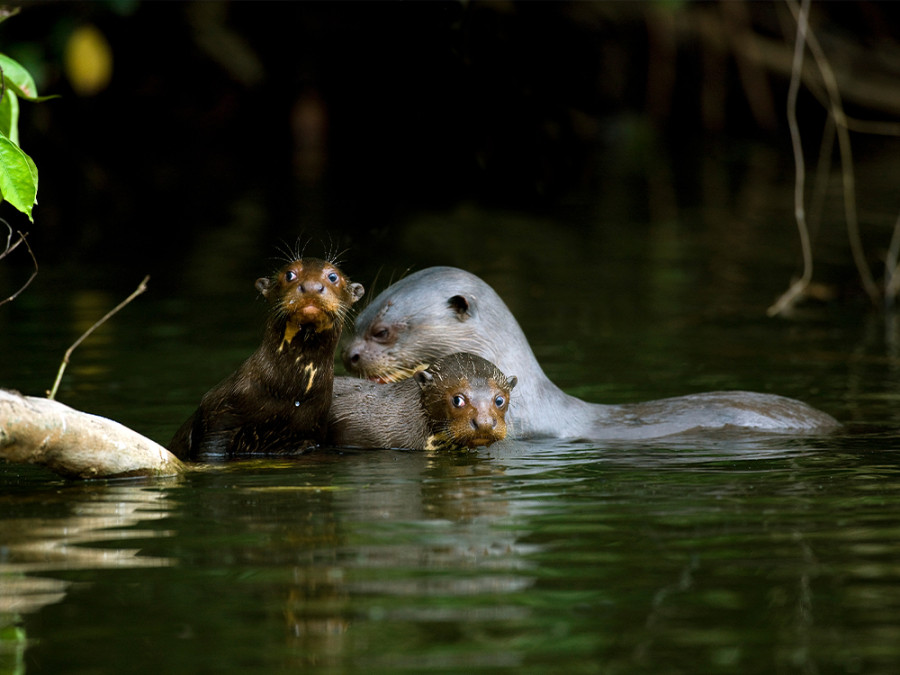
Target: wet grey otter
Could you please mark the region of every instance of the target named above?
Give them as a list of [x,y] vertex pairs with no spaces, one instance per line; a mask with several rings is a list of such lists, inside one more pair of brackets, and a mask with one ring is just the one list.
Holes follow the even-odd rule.
[[348,447],[432,449],[458,449],[485,446],[505,438],[507,434],[506,414],[511,392],[517,381],[515,376],[506,376],[492,363],[476,355],[465,353],[454,353],[436,361],[410,378],[395,383],[381,384],[348,377],[335,378],[333,403],[329,416],[328,443],[334,445]]
[[517,373],[519,381],[507,418],[513,430],[511,437],[552,437],[580,439],[639,439],[660,437],[694,430],[739,429],[764,432],[815,433],[833,430],[839,426],[834,418],[799,401],[775,395],[738,391],[701,393],[635,404],[610,405],[589,403],[564,393],[547,378],[537,361],[522,330],[505,304],[490,286],[470,272],[450,267],[431,267],[407,276],[380,293],[357,317],[354,336],[342,353],[349,372],[379,382],[398,380],[449,352],[464,351],[475,353],[496,364],[501,371]]
[[270,278],[259,278],[255,285],[271,306],[260,346],[237,370],[203,396],[199,407],[175,434],[167,448],[182,460],[255,454],[300,452],[324,440],[327,413],[331,403],[334,374],[334,356],[348,309],[365,293],[362,284],[352,282],[331,262],[314,258],[300,258],[290,262]]

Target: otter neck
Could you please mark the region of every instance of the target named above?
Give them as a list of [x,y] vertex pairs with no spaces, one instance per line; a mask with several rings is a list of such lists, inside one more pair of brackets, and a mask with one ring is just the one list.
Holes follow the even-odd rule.
[[283,317],[269,318],[261,345],[251,357],[249,361],[263,379],[267,388],[275,395],[293,398],[301,397],[310,391],[314,382],[324,377],[333,382],[333,355],[341,335],[340,323],[335,322],[330,329],[319,331],[311,324],[296,324]]

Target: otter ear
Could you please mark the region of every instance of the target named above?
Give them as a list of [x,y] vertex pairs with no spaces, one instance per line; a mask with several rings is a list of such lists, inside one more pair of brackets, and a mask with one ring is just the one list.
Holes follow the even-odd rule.
[[509,388],[510,392],[516,385],[518,381],[517,377],[515,376],[509,376],[507,379],[508,390]]
[[471,306],[468,298],[462,295],[455,295],[448,299],[448,305],[456,314],[458,320],[465,321],[469,319],[472,315]]
[[265,297],[267,297],[270,290],[272,284],[272,280],[268,277],[258,278],[255,284],[256,289]]
[[349,289],[351,293],[352,299],[352,303],[354,303],[360,299],[364,294],[365,290],[362,284],[354,282],[349,285]]
[[433,381],[433,374],[426,370],[422,370],[415,373],[413,377],[422,389],[430,385]]

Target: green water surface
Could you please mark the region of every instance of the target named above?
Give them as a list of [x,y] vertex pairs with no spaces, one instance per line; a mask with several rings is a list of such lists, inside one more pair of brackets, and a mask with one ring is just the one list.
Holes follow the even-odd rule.
[[[897,454],[900,371],[895,321],[849,293],[831,301],[807,304],[793,318],[767,319],[765,309],[787,285],[798,261],[787,169],[772,170],[766,153],[749,157],[739,181],[728,182],[717,157],[701,166],[692,200],[632,183],[633,176],[606,174],[595,195],[548,213],[526,214],[473,205],[409,215],[385,237],[350,248],[344,268],[372,291],[409,267],[450,264],[468,267],[494,285],[520,320],[548,374],[566,390],[593,401],[625,402],[714,389],[752,389],[801,398],[841,419],[847,428],[833,436],[805,438],[707,435],[637,444],[507,443],[464,454],[322,450],[302,458],[197,467],[181,479],[144,482],[67,483],[36,467],[0,466],[0,673],[410,672],[611,673],[893,673],[900,667],[900,462]],[[266,220],[265,206],[236,198],[235,218],[251,226],[201,230],[196,247],[155,268],[149,291],[77,351],[58,398],[75,407],[112,417],[165,444],[205,391],[254,349],[264,311],[252,281],[273,269],[276,240],[251,224]],[[134,287],[147,270],[118,265],[65,264],[44,271],[21,299],[0,309],[0,383],[37,395],[50,386],[62,352],[90,323]],[[846,263],[841,225],[836,219],[820,241],[821,281],[842,293],[855,283]],[[27,270],[3,268],[4,283],[14,284]],[[887,241],[889,218],[871,241]]]

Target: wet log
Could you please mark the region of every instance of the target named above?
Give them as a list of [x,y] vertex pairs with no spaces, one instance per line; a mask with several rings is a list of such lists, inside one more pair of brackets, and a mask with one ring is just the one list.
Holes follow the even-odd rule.
[[9,390],[0,390],[0,460],[40,465],[66,478],[86,479],[149,476],[161,477],[178,475],[185,471],[185,466],[164,447],[115,421],[76,410],[56,401],[44,398],[25,396]]

